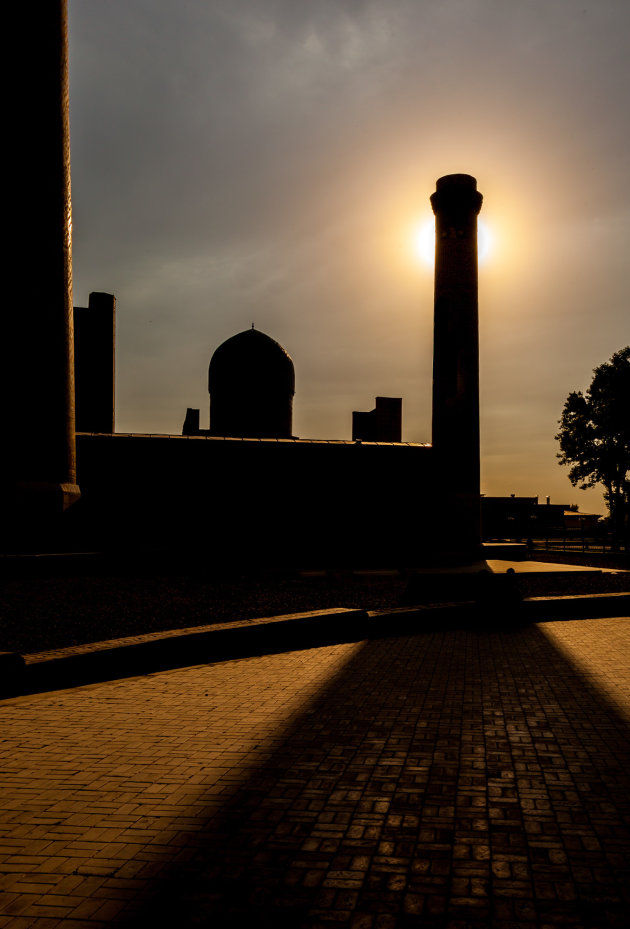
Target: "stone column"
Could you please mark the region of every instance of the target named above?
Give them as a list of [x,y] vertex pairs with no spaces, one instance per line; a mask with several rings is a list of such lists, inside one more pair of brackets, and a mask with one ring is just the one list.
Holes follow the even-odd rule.
[[51,529],[65,508],[80,496],[76,482],[74,418],[70,162],[67,25],[67,0],[46,0],[42,2],[12,5],[15,18],[14,38],[19,50],[13,69],[7,122],[10,136],[6,143],[9,173],[5,215],[9,237],[7,264],[11,302],[3,322],[6,339],[3,367],[3,424],[7,441],[1,466],[6,497],[5,547],[41,547],[37,539],[51,540]]
[[435,450],[443,505],[440,509],[442,529],[439,542],[442,552],[456,562],[481,558],[480,515],[479,379],[477,218],[482,202],[482,195],[478,192],[475,178],[463,173],[441,177],[430,200],[436,219],[432,442]]

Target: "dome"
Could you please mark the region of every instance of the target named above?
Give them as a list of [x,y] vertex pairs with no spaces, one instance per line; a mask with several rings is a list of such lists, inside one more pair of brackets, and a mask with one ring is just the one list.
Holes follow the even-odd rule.
[[295,376],[293,362],[289,355],[279,343],[261,331],[251,328],[235,335],[223,342],[215,351],[210,362],[208,380],[210,394],[217,388],[221,389],[228,383],[236,385],[245,383],[270,386],[295,394]]
[[228,339],[217,348],[210,361],[208,380],[210,399],[210,434],[237,437],[290,438],[292,430],[292,406],[295,389],[295,372],[291,358],[278,342],[253,327]]

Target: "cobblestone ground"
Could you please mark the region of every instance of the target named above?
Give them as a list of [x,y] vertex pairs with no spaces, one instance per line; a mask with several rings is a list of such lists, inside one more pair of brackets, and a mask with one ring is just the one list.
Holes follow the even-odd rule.
[[630,661],[630,620],[615,618],[538,624],[509,632],[456,630],[231,661],[8,700],[0,705],[1,764],[0,927],[167,926],[347,927],[351,929],[565,927],[593,929],[630,926]]

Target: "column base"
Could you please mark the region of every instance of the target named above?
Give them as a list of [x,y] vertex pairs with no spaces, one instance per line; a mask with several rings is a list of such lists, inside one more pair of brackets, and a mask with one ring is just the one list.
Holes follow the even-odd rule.
[[78,485],[74,483],[40,482],[35,481],[24,481],[16,483],[16,499],[18,507],[22,505],[31,508],[37,508],[44,514],[56,515],[62,513],[80,498],[81,493]]
[[79,487],[76,483],[54,482],[22,481],[9,486],[0,549],[6,553],[56,551],[63,547],[63,515],[81,496]]

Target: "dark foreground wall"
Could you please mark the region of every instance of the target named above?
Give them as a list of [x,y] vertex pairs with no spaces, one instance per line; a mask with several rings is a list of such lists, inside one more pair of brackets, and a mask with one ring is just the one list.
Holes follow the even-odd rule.
[[82,495],[80,503],[70,511],[70,531],[81,549],[149,547],[204,548],[214,560],[268,565],[411,565],[432,549],[436,501],[432,447],[422,445],[172,436],[78,434],[77,439],[78,472]]

